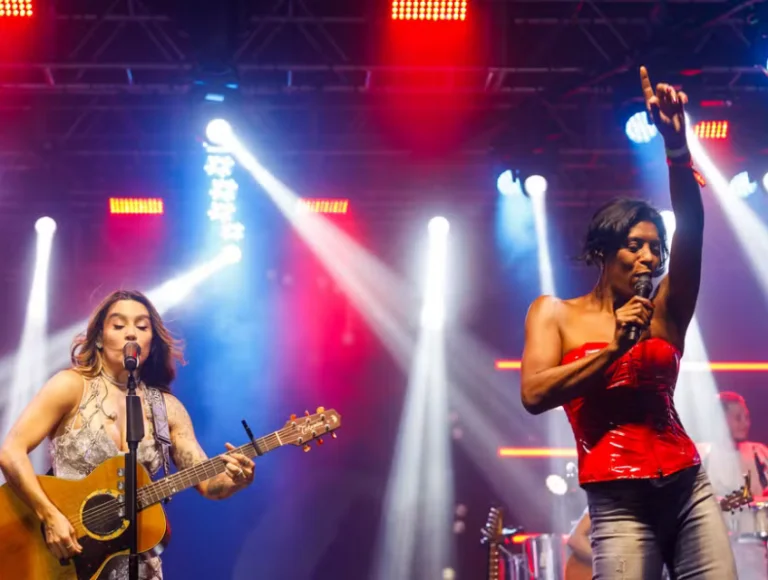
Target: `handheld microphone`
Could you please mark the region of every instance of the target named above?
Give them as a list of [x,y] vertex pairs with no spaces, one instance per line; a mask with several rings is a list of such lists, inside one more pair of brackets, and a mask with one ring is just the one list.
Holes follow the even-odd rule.
[[141,349],[137,342],[128,342],[123,346],[124,364],[124,368],[129,371],[135,371],[138,366],[141,353]]
[[[652,291],[652,283],[650,274],[641,274],[637,279],[634,286],[635,295],[645,298],[649,298]],[[629,326],[628,339],[631,343],[635,343],[639,340],[641,333],[641,328],[634,324]]]

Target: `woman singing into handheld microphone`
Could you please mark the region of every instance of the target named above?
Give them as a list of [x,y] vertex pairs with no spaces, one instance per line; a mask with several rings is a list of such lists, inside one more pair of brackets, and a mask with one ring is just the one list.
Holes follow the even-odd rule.
[[[724,580],[736,579],[733,557],[720,509],[694,445],[682,426],[672,401],[686,332],[694,312],[700,283],[704,219],[701,194],[686,142],[684,110],[686,95],[663,83],[653,89],[644,67],[640,69],[641,83],[648,109],[665,143],[669,167],[671,203],[677,221],[672,253],[668,251],[665,226],[659,212],[644,201],[620,199],[607,204],[596,212],[588,229],[583,258],[600,269],[596,285],[587,295],[565,300],[543,295],[533,302],[528,313],[521,379],[522,403],[534,415],[564,405],[577,443],[580,483],[588,495],[595,580],[658,580],[666,563],[672,578]],[[669,257],[668,271],[652,297],[641,297],[646,280],[662,276]]]

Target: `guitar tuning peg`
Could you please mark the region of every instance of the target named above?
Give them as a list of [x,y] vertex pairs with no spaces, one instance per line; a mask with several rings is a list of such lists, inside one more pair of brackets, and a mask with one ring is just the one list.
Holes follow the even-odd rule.
[[317,441],[317,443],[319,446],[324,444],[324,442],[322,438],[318,438]]
[[290,420],[293,421],[297,420],[296,419],[296,414],[291,414],[290,416]]
[[318,414],[323,413],[325,412],[325,408],[321,406],[319,407],[317,407],[317,412]]
[[306,443],[303,447],[303,451],[305,452],[309,452],[311,449],[311,447],[307,444]]
[[338,437],[337,433],[335,431],[331,433],[331,436],[333,439],[337,439]]

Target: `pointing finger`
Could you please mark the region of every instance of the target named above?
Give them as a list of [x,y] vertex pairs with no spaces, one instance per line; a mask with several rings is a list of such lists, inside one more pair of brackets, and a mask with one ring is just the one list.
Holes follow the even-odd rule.
[[654,97],[654,93],[649,77],[646,67],[642,66],[640,68],[640,73],[641,85],[644,97],[646,102],[646,106],[650,109],[650,100]]

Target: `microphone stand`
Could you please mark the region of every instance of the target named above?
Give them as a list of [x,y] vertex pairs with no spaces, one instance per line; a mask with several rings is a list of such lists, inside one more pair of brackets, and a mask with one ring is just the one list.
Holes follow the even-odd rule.
[[129,452],[125,455],[125,517],[129,523],[128,531],[129,555],[128,580],[139,580],[138,529],[137,525],[138,505],[137,494],[138,490],[137,473],[137,462],[138,444],[144,437],[144,425],[141,399],[136,393],[136,381],[135,372],[138,365],[137,359],[126,359],[126,368],[129,372],[128,385],[126,399],[126,433]]

